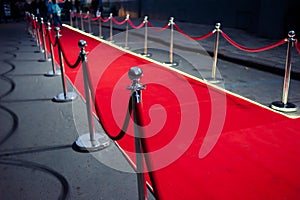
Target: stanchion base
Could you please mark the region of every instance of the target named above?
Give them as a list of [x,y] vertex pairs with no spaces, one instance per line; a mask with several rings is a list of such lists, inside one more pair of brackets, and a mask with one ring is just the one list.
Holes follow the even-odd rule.
[[46,58],[48,59],[39,59],[38,62],[50,62],[51,60],[51,58]]
[[45,74],[45,76],[49,77],[56,76],[60,76],[61,74],[61,70],[57,69],[54,74],[54,71],[52,70]]
[[92,152],[101,150],[109,146],[110,142],[109,138],[105,135],[100,135],[99,133],[95,133],[95,141],[91,141],[90,138],[90,134],[88,133],[85,134],[78,137],[74,144],[76,149],[76,150],[86,152]]
[[105,38],[103,36],[99,36],[100,40],[101,39]]
[[77,98],[77,94],[74,92],[69,92],[65,95],[67,96],[65,98],[64,93],[61,93],[57,95],[55,97],[54,96],[52,100],[55,102],[69,102],[75,100]]
[[115,41],[113,40],[109,40],[110,43],[115,43]]
[[224,82],[224,79],[220,78],[205,78],[205,82],[206,81],[213,84],[219,84]]
[[298,108],[297,107],[295,104],[287,102],[289,103],[285,104],[280,101],[275,101],[277,102],[272,102],[270,106],[272,109],[283,112],[296,112]]
[[151,57],[153,55],[150,53],[141,53],[140,55],[147,57]]
[[129,50],[131,48],[127,46],[124,47],[125,50]]
[[178,66],[178,63],[176,62],[164,62],[163,64],[170,66],[168,67],[173,67]]

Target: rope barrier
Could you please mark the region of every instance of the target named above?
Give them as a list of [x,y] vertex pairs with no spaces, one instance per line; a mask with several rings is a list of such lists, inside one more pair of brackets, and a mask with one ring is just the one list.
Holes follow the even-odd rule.
[[83,19],[86,19],[90,17],[90,16],[91,15],[87,14],[83,16]]
[[283,39],[275,43],[268,46],[263,47],[259,48],[248,48],[244,46],[240,45],[235,42],[226,34],[222,31],[220,31],[223,37],[231,44],[237,48],[244,51],[253,53],[256,52],[260,52],[272,49],[273,48],[277,47],[287,42],[287,39]]
[[100,17],[99,15],[98,17],[92,18],[90,19],[93,21],[97,21]]
[[109,17],[105,19],[101,16],[100,17],[101,21],[105,23],[109,22],[110,21],[110,17]]
[[67,58],[65,53],[62,47],[60,40],[57,39],[59,47],[61,50],[64,60],[68,66],[69,67],[73,69],[75,68],[80,64],[81,60],[80,56],[79,55],[76,61],[73,65],[71,64],[70,63]]
[[131,27],[135,29],[139,29],[143,27],[145,24],[144,20],[140,25],[136,26],[129,18],[128,22]]
[[216,32],[214,31],[212,31],[207,34],[203,35],[204,36],[196,37],[190,36],[185,33],[184,32],[177,24],[174,24],[174,26],[180,34],[181,34],[185,37],[191,40],[196,40],[198,41],[203,40],[211,36]]
[[149,27],[151,27],[154,31],[159,32],[161,32],[165,30],[169,27],[169,24],[166,24],[164,27],[160,28],[155,28],[149,20],[148,23]]
[[118,22],[120,21],[118,21],[113,17],[112,16],[112,20],[115,24],[120,25],[122,25],[127,22],[127,19],[123,19],[125,20]]
[[[115,136],[109,134],[108,130],[106,128],[105,124],[103,120],[103,118],[99,109],[98,106],[95,106],[96,113],[98,117],[100,123],[103,129],[109,138],[113,140],[117,141],[123,138],[126,133],[130,119],[131,119],[132,109],[132,100],[133,96],[131,94],[128,105],[128,110],[126,115],[125,118],[122,128],[119,133]],[[96,97],[95,102],[97,102],[97,97],[96,95],[95,99]]]

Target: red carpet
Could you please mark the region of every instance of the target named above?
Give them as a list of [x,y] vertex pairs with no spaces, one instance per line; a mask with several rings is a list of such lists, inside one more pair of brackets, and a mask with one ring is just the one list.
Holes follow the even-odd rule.
[[[61,41],[70,62],[74,64],[79,52],[77,42],[82,39],[87,41],[88,62],[94,89],[96,90],[96,102],[104,121],[104,125],[111,135],[117,134],[122,126],[126,114],[130,92],[125,88],[132,83],[126,74],[131,66],[140,66],[144,72],[141,82],[148,86],[143,92],[143,103],[146,141],[149,151],[157,192],[160,199],[264,199],[300,199],[300,119],[291,119],[243,99],[171,70],[149,61],[123,51],[72,30],[64,26]],[[130,158],[134,161],[133,126],[131,122],[127,134],[118,143]],[[81,68],[71,69],[66,66],[66,74],[81,94],[84,96]]]

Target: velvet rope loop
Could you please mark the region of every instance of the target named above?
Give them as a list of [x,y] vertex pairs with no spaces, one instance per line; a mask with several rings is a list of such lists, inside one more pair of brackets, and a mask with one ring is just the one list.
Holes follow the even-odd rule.
[[279,41],[268,46],[263,47],[259,48],[248,48],[238,44],[232,40],[229,36],[222,31],[220,31],[223,37],[231,44],[237,48],[244,51],[253,53],[258,52],[260,52],[272,49],[273,48],[277,47],[287,42],[287,39],[283,39]]
[[[95,108],[97,115],[99,118],[99,122],[101,125],[103,129],[110,139],[117,141],[122,139],[126,133],[131,116],[132,112],[132,101],[133,95],[131,95],[129,101],[128,106],[128,110],[126,114],[126,115],[122,128],[118,134],[114,136],[109,134],[109,132],[106,128],[106,126],[103,120],[103,118],[99,109],[98,106],[95,106]],[[95,102],[98,102],[96,99]]]
[[61,43],[59,39],[57,39],[59,47],[62,53],[62,55],[64,59],[64,60],[66,63],[68,67],[73,69],[77,67],[80,63],[81,62],[81,58],[79,55],[76,61],[73,65],[69,62],[64,51],[63,50]]
[[83,19],[86,19],[90,17],[90,14],[87,14],[83,16]]
[[181,34],[185,37],[191,40],[195,40],[199,41],[207,38],[211,36],[216,32],[214,31],[212,31],[207,34],[203,35],[204,36],[196,37],[190,36],[185,33],[184,32],[177,24],[174,24],[174,26],[180,34]]
[[125,20],[118,22],[120,21],[117,21],[113,16],[112,18],[113,22],[118,25],[121,25],[127,22],[127,19],[123,19]]
[[91,18],[92,21],[96,21],[96,20],[100,19],[100,16],[93,18]]
[[144,20],[140,25],[136,26],[129,18],[128,22],[132,28],[137,29],[138,29],[142,28],[145,24]]
[[165,30],[169,27],[169,24],[166,24],[164,27],[160,28],[155,28],[152,24],[151,22],[148,22],[149,27],[151,27],[154,31],[159,32],[161,32]]
[[100,15],[100,20],[105,23],[110,21],[111,18],[109,17],[105,19],[101,16]]

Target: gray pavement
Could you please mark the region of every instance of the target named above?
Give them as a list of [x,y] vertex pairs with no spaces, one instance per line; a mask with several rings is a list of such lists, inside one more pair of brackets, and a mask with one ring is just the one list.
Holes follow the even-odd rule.
[[[38,49],[26,30],[26,23],[15,23],[1,24],[0,41],[3,47],[0,51],[0,146],[0,197],[5,200],[16,199],[111,199],[137,199],[137,189],[136,176],[132,172],[131,168],[116,146],[112,143],[109,147],[101,151],[92,153],[78,153],[72,149],[72,144],[80,134],[88,130],[83,100],[79,98],[71,103],[53,103],[51,98],[62,91],[60,77],[45,77],[44,74],[52,68],[49,62],[37,62],[44,57],[42,53],[35,53]],[[218,64],[218,75],[224,79],[223,83],[219,86],[265,105],[280,99],[282,87],[283,76],[275,74],[276,70],[270,70],[274,68],[284,69],[286,45],[264,53],[246,54],[229,46],[225,41],[221,41],[220,48],[220,54],[231,58],[233,62],[227,60],[219,59]],[[201,45],[187,41],[177,36],[174,52],[174,60],[180,64],[176,68],[199,78],[206,78],[210,76],[212,60],[210,54],[213,48],[214,39],[200,41]],[[162,62],[168,60],[168,42],[169,32],[162,36],[152,34],[149,43],[152,58]],[[224,31],[245,46],[251,45],[254,47],[267,45],[275,41],[259,38],[240,30],[228,29],[224,27]],[[214,26],[210,26],[182,23],[177,23],[183,30],[196,36],[204,34],[212,30]],[[143,31],[131,33],[128,40],[132,51],[139,52],[143,49]],[[300,107],[300,96],[299,92],[300,82],[296,77],[291,83],[289,99]],[[300,70],[300,61],[299,56],[293,49],[293,73],[297,74]],[[124,34],[115,29],[114,38],[117,45],[124,46]],[[105,164],[112,162],[129,171],[123,172],[112,168]],[[257,70],[250,67],[267,65],[266,71]],[[109,29],[104,28],[103,32],[104,38],[109,38]],[[152,24],[164,26],[164,22],[156,21]],[[97,35],[97,26],[93,26],[93,33]],[[96,123],[98,131],[103,134],[100,125]],[[298,111],[292,115],[299,115]],[[203,50],[208,52],[203,54]]]

